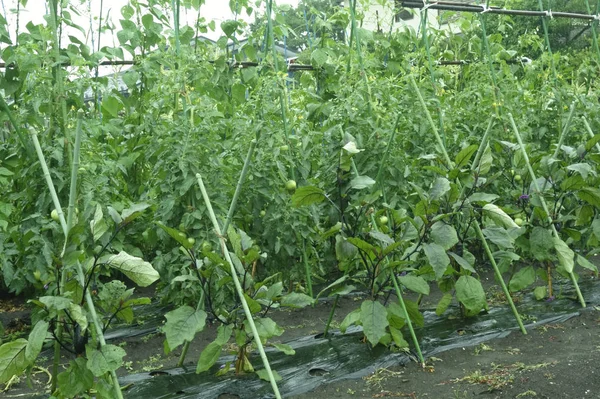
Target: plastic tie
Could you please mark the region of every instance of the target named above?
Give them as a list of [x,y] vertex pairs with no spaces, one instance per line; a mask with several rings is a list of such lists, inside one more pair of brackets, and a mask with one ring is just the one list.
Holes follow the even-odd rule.
[[553,16],[551,8],[550,10],[545,11],[545,16],[551,18],[549,19],[553,19]]
[[491,9],[491,7],[489,7],[486,5],[480,5],[480,6],[482,9],[481,14],[486,13],[490,11]]

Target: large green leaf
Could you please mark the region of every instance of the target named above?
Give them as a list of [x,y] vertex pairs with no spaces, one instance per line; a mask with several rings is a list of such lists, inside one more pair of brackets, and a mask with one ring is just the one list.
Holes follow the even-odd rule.
[[478,149],[480,145],[473,144],[463,149],[459,152],[455,158],[455,167],[457,168],[461,168],[467,165],[472,157]]
[[313,304],[314,300],[313,298],[307,295],[300,293],[292,292],[282,297],[280,302],[281,306],[287,307],[298,308],[303,308],[309,305]]
[[202,310],[197,310],[189,306],[185,305],[165,314],[166,322],[163,328],[163,332],[165,333],[168,346],[172,350],[185,342],[183,341],[192,341],[196,333],[202,331],[205,325],[207,314]]
[[159,222],[155,223],[162,229],[170,236],[174,239],[181,245],[185,248],[188,249],[192,248],[193,245],[188,241],[186,234],[178,230],[169,227]]
[[314,186],[304,186],[297,189],[292,197],[292,206],[297,207],[306,206],[321,202],[326,199],[324,191],[319,188]]
[[529,243],[531,252],[537,260],[542,261],[552,259],[552,250],[554,246],[552,234],[549,230],[538,226],[533,228],[533,229],[530,235]]
[[436,315],[441,316],[447,309],[452,302],[453,296],[451,293],[447,292],[442,297],[439,301],[436,307],[435,311]]
[[287,355],[294,355],[295,353],[295,351],[290,345],[278,343],[273,343],[272,345],[277,349]]
[[0,346],[0,383],[4,384],[10,380],[13,376],[19,375],[29,366],[30,362],[27,361],[25,353],[28,342],[25,338],[19,338],[18,339],[4,344]]
[[435,273],[437,279],[441,278],[444,274],[447,268],[450,263],[450,260],[444,248],[438,244],[434,243],[423,244],[423,248],[426,256]]
[[459,242],[455,228],[451,225],[445,223],[441,221],[437,221],[431,228],[431,237],[433,241],[441,246],[446,250],[451,248]]
[[360,317],[363,327],[364,334],[369,342],[374,346],[378,344],[381,338],[383,338],[386,334],[386,329],[389,325],[386,308],[380,302],[367,300],[362,303],[361,308]]
[[345,333],[348,327],[357,323],[361,318],[361,309],[355,309],[355,310],[351,312],[347,315],[346,316],[340,325],[340,332]]
[[470,315],[476,314],[486,306],[486,302],[485,293],[479,280],[471,276],[461,276],[458,280],[455,285],[457,299],[464,305]]
[[87,364],[88,369],[97,377],[104,375],[105,373],[117,370],[123,363],[123,358],[126,354],[125,350],[118,346],[109,344],[97,349],[88,346],[86,349],[88,359]]
[[450,191],[450,182],[445,178],[437,178],[434,183],[431,189],[429,194],[431,199],[434,200],[440,199],[442,197],[449,191]]
[[376,183],[375,180],[368,176],[357,176],[350,181],[350,187],[353,189],[361,190],[372,186]]
[[109,256],[106,263],[111,267],[120,271],[138,285],[144,287],[148,286],[160,278],[159,273],[153,268],[151,264],[140,258],[130,255],[122,250],[119,254],[115,255]]
[[500,227],[509,228],[518,228],[519,226],[515,223],[513,219],[500,208],[494,204],[489,204],[483,205],[483,209],[485,216],[486,216],[493,220],[496,225]]
[[[261,379],[265,381],[270,381],[268,373],[266,369],[263,369],[256,371],[257,376]],[[279,381],[283,378],[278,374],[276,370],[271,370],[273,377],[275,381]]]
[[514,292],[519,291],[529,286],[535,282],[536,275],[533,267],[531,266],[526,267],[522,268],[513,275],[509,283],[509,287],[510,291]]
[[572,273],[574,268],[574,258],[575,254],[563,240],[558,237],[554,237],[554,246],[556,250],[558,259],[561,266],[565,269],[567,273]]
[[580,255],[577,255],[576,259],[578,264],[582,267],[592,271],[595,272],[596,276],[598,276],[598,267],[589,261],[584,257]]
[[482,230],[486,238],[495,244],[499,247],[503,249],[512,249],[513,247],[514,239],[504,228],[500,227],[489,227]]
[[215,342],[212,342],[206,346],[201,353],[197,364],[196,373],[200,373],[209,370],[216,362],[219,358],[223,349],[223,345]]
[[596,207],[596,208],[600,208],[600,189],[592,187],[585,187],[577,192],[577,196],[581,199]]
[[68,398],[74,398],[78,395],[91,388],[92,388],[94,380],[94,374],[86,367],[86,359],[81,356],[70,362],[69,368],[65,371],[59,374],[57,378],[58,382],[59,390],[63,397]]
[[[270,318],[257,318],[254,322],[258,333],[262,341],[264,341],[274,336],[280,336],[284,331],[281,327],[277,325],[275,321]],[[251,334],[252,332],[249,324],[247,319],[244,323],[246,333]]]
[[37,322],[30,333],[28,339],[28,343],[26,349],[25,355],[27,362],[32,363],[35,361],[41,351],[44,342],[47,336],[48,332],[49,323],[43,320]]
[[403,285],[410,290],[423,295],[429,295],[430,291],[429,284],[420,276],[407,275],[405,276],[401,276],[399,279],[402,285]]

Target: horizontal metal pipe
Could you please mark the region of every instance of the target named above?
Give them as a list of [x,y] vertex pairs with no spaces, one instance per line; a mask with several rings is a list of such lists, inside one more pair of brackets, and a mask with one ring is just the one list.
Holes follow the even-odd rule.
[[470,12],[509,15],[529,16],[536,17],[565,18],[578,19],[592,21],[600,16],[580,13],[544,11],[520,10],[513,10],[495,7],[486,8],[485,6],[445,1],[440,1],[426,4],[420,0],[403,0],[400,5],[406,8],[424,8],[448,11]]

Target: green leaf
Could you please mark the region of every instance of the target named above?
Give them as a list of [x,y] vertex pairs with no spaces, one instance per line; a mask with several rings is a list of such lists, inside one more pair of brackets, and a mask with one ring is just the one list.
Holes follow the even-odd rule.
[[387,307],[387,316],[388,322],[390,327],[395,327],[393,328],[399,329],[403,328],[406,323],[406,315],[403,310],[400,304],[396,302],[391,302]]
[[513,275],[509,283],[509,287],[510,291],[515,292],[519,291],[529,286],[535,282],[536,276],[534,268],[531,266],[522,268]]
[[70,362],[70,366],[67,370],[57,375],[59,390],[63,397],[68,398],[74,398],[93,387],[94,375],[86,366],[86,359],[83,357],[79,357]]
[[349,313],[344,319],[340,325],[340,332],[345,333],[348,327],[355,324],[361,319],[361,309],[355,309],[355,310]]
[[97,377],[99,377],[109,372],[117,370],[123,363],[123,358],[126,354],[125,350],[118,346],[109,344],[98,349],[94,349],[90,346],[87,347],[87,355],[88,359],[87,364],[88,369]]
[[[256,371],[256,373],[260,379],[267,381],[270,381],[267,370],[266,369],[263,369]],[[271,370],[273,377],[275,381],[279,381],[283,379],[282,378],[275,370]]]
[[435,311],[436,315],[441,316],[447,309],[450,305],[452,301],[453,297],[452,293],[448,293],[450,292],[444,294],[438,303]]
[[488,142],[479,163],[478,167],[478,171],[479,175],[484,175],[488,173],[491,168],[491,166],[493,163],[493,159],[491,149]]
[[[264,341],[275,336],[279,336],[285,331],[275,323],[272,319],[268,318],[257,318],[254,322],[258,333],[261,340]],[[248,335],[252,334],[248,320],[244,321],[245,330]]]
[[500,197],[499,196],[495,194],[484,193],[482,192],[477,192],[468,197],[469,202],[479,202],[488,203],[493,201]]
[[374,254],[376,249],[374,246],[359,238],[353,237],[349,237],[346,241],[350,243],[357,248],[367,253],[368,254]]
[[272,345],[277,349],[287,355],[293,355],[296,353],[295,351],[290,345],[278,343],[273,343]]
[[350,181],[350,187],[353,189],[361,190],[372,186],[376,183],[375,180],[368,176],[357,176]]
[[540,261],[543,261],[552,259],[552,250],[554,246],[552,234],[549,230],[538,226],[535,226],[532,231],[529,238],[530,248],[531,252],[535,258]]
[[585,187],[578,191],[576,195],[581,199],[596,207],[596,208],[600,208],[600,190],[596,188],[589,187]]
[[292,205],[295,207],[307,206],[324,201],[326,197],[323,191],[317,187],[313,186],[304,186],[297,189],[292,197]]
[[405,340],[400,330],[390,326],[389,328],[392,339],[395,345],[399,348],[408,348],[409,346],[408,342]]
[[454,227],[441,221],[437,221],[431,228],[431,237],[434,242],[442,247],[446,250],[451,248],[458,243],[458,239],[456,231]]
[[363,302],[361,306],[360,317],[363,327],[364,334],[369,342],[374,346],[378,344],[381,338],[383,338],[386,334],[386,329],[389,325],[386,308],[379,302],[367,300]]
[[429,194],[431,199],[436,200],[442,198],[450,189],[450,183],[447,178],[443,178],[437,177],[431,189]]
[[489,227],[482,230],[486,238],[498,246],[503,249],[512,249],[513,247],[514,239],[510,235],[504,228],[500,227]]
[[244,292],[244,297],[248,305],[250,312],[253,314],[260,312],[262,308],[260,304],[245,293]]
[[174,239],[181,245],[185,248],[188,249],[192,248],[193,245],[189,243],[188,239],[185,233],[182,232],[178,230],[168,227],[159,222],[155,222],[159,227],[165,231],[168,235]]
[[196,374],[209,370],[216,362],[219,358],[223,349],[223,345],[216,342],[212,342],[206,346],[201,353],[198,362],[196,370]]
[[515,223],[513,219],[500,208],[494,204],[489,203],[483,206],[484,215],[492,219],[497,226],[507,228],[518,228],[519,226]]
[[68,309],[72,303],[71,299],[63,297],[57,296],[43,296],[39,298],[40,302],[46,306],[49,310],[58,311]]
[[389,245],[394,244],[394,240],[388,235],[384,233],[377,231],[372,231],[368,233],[370,234],[369,235],[383,244],[384,245],[381,246],[386,247]]
[[108,231],[108,227],[106,223],[103,218],[102,207],[98,204],[96,207],[94,218],[90,223],[90,227],[93,237],[93,241],[97,241]]
[[110,95],[102,100],[101,106],[104,115],[114,117],[112,118],[117,118],[119,113],[124,107],[123,103],[120,99],[113,95]]
[[403,285],[410,290],[417,293],[425,295],[429,295],[430,291],[429,284],[420,276],[407,275],[405,276],[400,276],[399,279],[402,285]]
[[582,267],[592,271],[596,273],[596,276],[598,276],[598,268],[594,264],[590,262],[584,257],[580,255],[577,255],[576,259],[578,264]]
[[477,273],[472,264],[464,258],[452,252],[447,253],[453,258],[454,258],[457,263],[464,269],[472,273]]
[[471,276],[461,276],[458,280],[455,285],[457,299],[463,304],[468,311],[469,315],[473,315],[476,314],[486,306],[486,302],[485,293],[481,284],[480,281]]
[[236,84],[232,85],[231,91],[231,95],[234,101],[238,103],[242,103],[246,101],[246,86],[240,83],[234,83]]
[[140,258],[132,256],[122,250],[118,255],[113,255],[107,258],[107,265],[123,273],[134,282],[138,285],[144,287],[148,286],[159,279],[159,273],[153,268],[151,264]]
[[166,322],[163,328],[169,348],[172,350],[185,342],[183,341],[192,341],[196,333],[202,331],[205,325],[207,314],[201,310],[196,310],[189,306],[185,305],[165,314]]
[[36,359],[41,351],[44,342],[47,336],[48,332],[49,323],[43,320],[37,322],[30,333],[28,338],[28,342],[25,353],[25,357],[27,361],[32,364]]
[[233,20],[227,20],[222,22],[220,26],[223,32],[227,37],[231,38],[234,33],[236,32],[239,26],[239,21]]
[[140,203],[138,204],[134,204],[130,207],[126,209],[123,210],[121,214],[121,218],[123,219],[124,223],[129,223],[133,220],[141,215],[150,205],[145,203]]
[[27,360],[25,354],[28,341],[22,337],[15,340],[4,344],[0,346],[0,383],[3,384],[9,381],[14,376],[20,375],[30,364]]
[[280,305],[284,307],[303,308],[314,303],[314,299],[307,295],[300,293],[292,292],[282,297],[281,300]]
[[539,286],[535,288],[533,292],[534,293],[534,297],[539,301],[545,299],[547,296],[547,287],[545,286]]
[[428,243],[423,245],[423,248],[426,256],[436,275],[436,279],[440,279],[444,274],[446,270],[450,263],[450,260],[444,248],[438,244],[434,243]]
[[463,149],[459,152],[455,158],[455,167],[460,169],[468,164],[471,158],[479,148],[479,145],[473,144]]
[[567,166],[567,169],[570,170],[574,171],[580,174],[583,178],[587,180],[588,176],[591,175],[595,177],[598,176],[596,172],[589,164],[585,163],[576,163],[578,164],[574,164]]
[[574,253],[564,241],[558,237],[554,237],[554,246],[556,250],[559,263],[566,271],[568,273],[572,273],[574,268]]
[[319,48],[316,48],[311,54],[311,60],[313,64],[313,65],[318,67],[322,66],[327,62],[328,58],[328,56],[326,52]]

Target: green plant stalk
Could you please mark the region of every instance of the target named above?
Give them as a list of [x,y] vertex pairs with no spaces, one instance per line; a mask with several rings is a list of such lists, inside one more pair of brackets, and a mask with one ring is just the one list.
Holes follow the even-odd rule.
[[[598,21],[594,20],[591,24],[591,28],[593,41],[593,46],[595,50],[599,63],[600,61],[600,48],[598,44],[598,37],[596,29],[598,25]],[[590,4],[589,5],[589,0],[585,0],[586,9],[588,14],[592,15]],[[598,12],[598,5],[600,5],[600,1],[596,8],[596,12]]]
[[[356,23],[355,18],[351,20],[351,28],[349,42],[348,51],[347,72],[351,72],[351,56],[353,45],[354,37],[356,29]],[[356,9],[356,0],[349,0],[349,3],[351,15],[355,15]]]
[[[356,47],[357,55],[361,72],[362,77],[364,82],[367,89],[368,100],[367,104],[369,113],[373,112],[372,111],[372,100],[371,89],[369,84],[368,79],[364,66],[360,39],[357,32],[356,25],[356,0],[352,0],[352,6],[350,7],[351,21],[353,27],[352,30],[352,35],[354,35],[354,40]],[[349,63],[351,59],[349,56]]]
[[55,58],[54,75],[56,90],[55,98],[59,99],[61,118],[59,123],[61,132],[63,133],[65,140],[65,149],[69,165],[72,163],[71,154],[69,150],[67,131],[65,127],[67,119],[67,107],[66,105],[62,74],[62,70],[60,60],[60,40],[58,32],[58,0],[49,0],[51,12],[51,21],[52,25],[54,58]]
[[[427,118],[439,144],[445,160],[448,164],[448,168],[453,168],[453,163],[450,158],[445,147],[440,138],[424,100],[417,86],[414,78],[411,73],[409,77],[415,92],[416,92],[423,109],[426,114]],[[522,322],[519,313],[517,312],[511,297],[502,279],[501,278],[503,289],[509,303],[514,310],[513,311],[515,317],[519,325],[522,326]],[[500,274],[495,261],[495,260],[489,251],[488,256],[496,274]],[[483,234],[479,238],[481,239],[484,246],[487,247],[488,245]],[[462,184],[457,179],[457,184],[461,189],[462,193]],[[486,133],[489,133],[491,126],[491,120]],[[472,168],[476,167],[476,163],[472,163]]]
[[257,138],[251,141],[249,150],[248,150],[242,170],[234,194],[232,201],[229,208],[222,230],[227,233],[229,225],[230,225],[237,206],[238,200],[242,190],[243,184],[245,181],[254,152],[257,145]]
[[[82,131],[82,124],[84,113],[84,111],[80,109],[77,114],[77,122],[75,140],[75,144],[73,152],[73,161],[71,169],[71,175],[69,199],[67,218],[67,231],[65,237],[65,241],[61,255],[62,258],[65,253],[67,245],[68,234],[73,226],[73,221],[76,216],[75,210],[75,206],[77,194],[77,188],[78,170],[80,163],[80,151]],[[61,291],[64,285],[61,287]]]
[[484,247],[484,249],[493,267],[496,277],[499,282],[504,293],[510,306],[517,321],[520,329],[523,334],[527,336],[527,331],[524,326],[521,318],[518,312],[507,287],[504,281],[501,273],[496,263],[493,255],[485,237],[478,222],[473,223],[476,231]]
[[[310,266],[308,261],[308,257],[306,249],[306,240],[302,238],[302,255],[305,271],[307,288],[309,296],[314,299],[313,295],[312,280]],[[296,238],[300,240],[300,237]]]
[[398,280],[393,270],[390,272],[394,286],[398,299],[403,311],[406,316],[406,320],[409,331],[419,358],[422,367],[424,367],[425,363],[423,355],[411,321],[404,301],[403,299],[401,290],[399,285]]
[[[428,62],[428,67],[430,74],[431,83],[434,90],[434,95],[437,97],[435,93],[437,85],[435,79],[433,66],[433,62],[430,50],[429,38],[428,33],[428,10],[426,9],[422,11],[422,19],[423,39],[425,46]],[[444,129],[443,117],[440,103],[435,105],[438,112],[439,124],[440,134],[445,146],[446,138],[445,134]]]
[[391,136],[389,139],[384,155],[380,163],[376,176],[375,180],[381,190],[383,182],[381,181],[381,177],[383,169],[387,162],[387,160],[391,151],[391,146],[395,138],[399,124],[402,113],[398,113]]
[[[553,75],[555,82],[557,79],[557,73],[553,57],[553,53],[551,48],[546,17],[541,17],[544,34],[548,53],[550,57],[551,66]],[[538,0],[540,11],[544,12],[545,10],[544,11],[542,0]]]
[[444,142],[441,137],[435,125],[422,95],[416,83],[414,76],[410,73],[409,79],[412,86],[413,90],[417,96],[428,121],[432,129],[437,142],[444,157],[444,159],[447,164],[448,168],[452,168],[453,163],[449,157],[447,152],[445,148]]
[[[508,114],[515,135],[519,144],[523,157],[525,161],[532,181],[535,189],[540,194],[539,198],[543,209],[547,216],[547,221],[550,225],[555,237],[561,239],[554,224],[545,200],[541,194],[541,191],[531,164],[520,134],[513,117],[511,113]],[[576,291],[579,300],[582,307],[585,308],[586,304],[579,287],[573,271],[570,271],[569,274]]]
[[[398,280],[393,269],[390,270],[390,275],[393,282],[397,297],[400,304],[406,317],[406,323],[409,329],[410,334],[414,345],[418,355],[418,357],[422,367],[424,367],[425,363],[418,339],[417,338],[404,301]],[[373,227],[376,231],[380,231],[379,230],[373,214],[371,214],[371,220]],[[389,259],[386,257],[385,261],[387,266],[389,264]]]
[[245,316],[250,326],[253,337],[269,379],[272,388],[276,398],[281,399],[281,396],[267,357],[251,313],[244,296],[244,292],[241,286],[235,267],[233,263],[226,244],[214,212],[201,176],[198,172],[196,177],[211,220],[216,234],[220,242],[222,251],[226,259],[230,266],[230,272],[238,295],[242,304]]
[[174,28],[176,48],[176,53],[177,57],[179,56],[180,52],[180,35],[179,31],[180,25],[179,27],[180,21],[180,0],[171,0],[171,4],[173,11]]
[[[595,136],[592,129],[584,115],[584,117],[582,117],[582,119],[585,127],[590,137],[592,138]],[[600,153],[600,144],[596,142],[595,146],[598,152]]]
[[324,330],[323,337],[326,338],[328,334],[330,326],[334,316],[335,310],[337,306],[339,299],[340,295],[336,294],[332,308],[329,315],[327,323]]
[[481,143],[472,164],[472,168],[477,168],[479,165],[479,163],[484,151],[485,151],[486,145],[489,139],[489,135],[491,134],[491,129],[493,125],[493,118],[490,118],[489,123],[488,121],[488,126],[481,140]]
[[575,109],[575,103],[572,103],[571,105],[569,114],[566,123],[561,132],[557,146],[555,151],[553,155],[553,158],[557,158],[559,152],[561,148],[564,141],[564,139],[570,127]]
[[32,155],[30,146],[28,146],[25,140],[25,137],[22,131],[17,124],[17,123],[5,100],[3,95],[0,95],[0,109],[4,111],[8,117],[8,118],[16,133],[21,144],[26,151],[26,153],[30,156]]
[[[65,235],[65,241],[68,237],[68,225],[63,214],[57,194],[55,189],[37,136],[37,132],[31,127],[32,138],[44,175],[46,181],[53,201],[58,213],[61,226]],[[95,326],[98,335],[98,339],[101,347],[106,345],[103,333],[89,290],[86,288],[84,293],[90,315]],[[123,399],[116,373],[112,370],[111,375],[116,393],[116,398]],[[85,289],[85,277],[80,263],[76,262],[76,269],[81,284]],[[55,357],[53,369],[58,370],[56,362],[60,360],[60,351],[58,351],[58,358]],[[65,274],[64,270],[61,277],[62,282]],[[53,388],[56,389],[56,383],[53,382]],[[55,347],[55,356],[56,354],[56,345]]]

